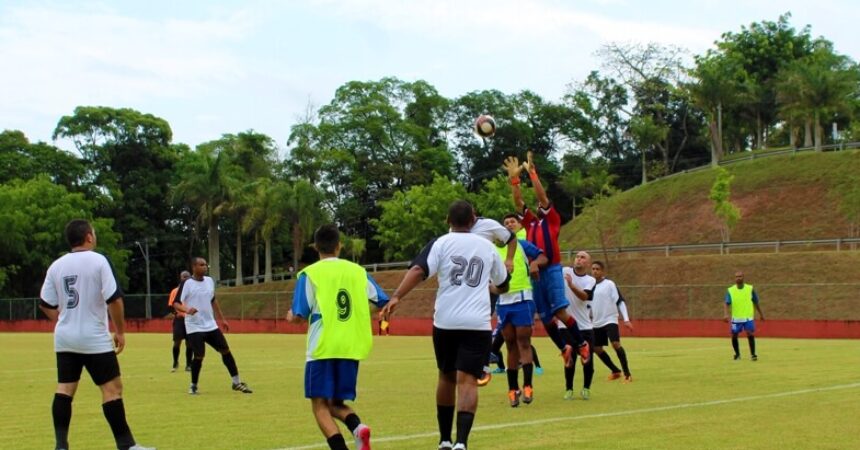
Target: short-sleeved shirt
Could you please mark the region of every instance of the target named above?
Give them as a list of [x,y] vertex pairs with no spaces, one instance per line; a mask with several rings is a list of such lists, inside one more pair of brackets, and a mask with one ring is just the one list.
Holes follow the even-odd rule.
[[606,325],[618,323],[618,306],[624,299],[615,283],[611,280],[606,278],[596,282],[592,291],[590,291],[589,299],[591,300],[592,318],[592,324],[594,328],[599,328]]
[[59,309],[58,321],[55,327],[54,340],[55,351],[88,354],[106,353],[114,350],[113,343],[109,330],[108,303],[121,298],[123,294],[108,259],[103,255],[93,251],[71,252],[54,261],[48,269],[40,294],[42,300],[47,307]]
[[[586,329],[592,329],[591,306],[592,301],[588,300],[584,301],[577,297],[565,280],[565,295],[569,302],[568,311],[574,318],[580,330]],[[582,290],[587,292],[593,289],[595,285],[595,279],[589,274],[578,275],[572,267],[563,267],[563,276],[570,275],[575,286]]]
[[527,239],[543,251],[549,260],[550,265],[561,263],[561,258],[558,241],[561,225],[561,219],[553,204],[547,208],[540,208],[540,212],[544,215],[540,219],[527,208],[524,209],[523,216],[521,223],[527,232]]
[[[314,361],[313,354],[317,347],[324,325],[316,296],[316,291],[312,282],[308,282],[309,279],[306,274],[300,273],[294,290],[293,301],[291,309],[294,315],[307,319],[309,323],[306,361]],[[371,276],[367,273],[367,294],[368,300],[379,308],[384,307],[389,300],[388,296]],[[328,258],[323,260],[332,259],[338,258]]]
[[409,266],[419,266],[427,277],[438,276],[438,286],[434,310],[434,326],[439,329],[452,330],[482,330],[491,331],[491,308],[489,290],[489,284],[502,285],[507,281],[508,275],[503,263],[494,245],[487,240],[473,233],[451,232],[429,242]]
[[174,303],[179,303],[184,305],[186,309],[194,308],[198,311],[192,315],[186,315],[185,320],[186,333],[190,334],[195,333],[213,331],[219,328],[214,316],[214,311],[211,303],[215,300],[215,284],[213,279],[208,276],[204,276],[202,280],[197,280],[193,277],[189,278],[180,284],[178,293]]
[[507,244],[517,236],[501,224],[495,220],[481,217],[480,216],[470,230],[471,233],[481,236],[491,242],[501,244]]

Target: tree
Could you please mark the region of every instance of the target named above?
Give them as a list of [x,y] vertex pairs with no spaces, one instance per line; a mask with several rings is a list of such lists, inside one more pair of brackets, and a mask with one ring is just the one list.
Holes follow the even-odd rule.
[[350,255],[350,257],[353,262],[357,262],[363,254],[366,248],[366,241],[360,238],[347,235],[343,237],[343,244],[342,253]]
[[72,154],[42,142],[30,143],[23,132],[15,130],[5,130],[0,135],[0,183],[6,183],[14,179],[30,179],[40,175],[47,175],[54,182],[64,186],[69,190],[80,190],[80,182],[84,177],[85,171],[83,162]]
[[710,192],[709,198],[713,203],[715,214],[720,222],[721,242],[730,242],[730,233],[741,217],[740,210],[730,201],[731,189],[731,183],[734,177],[725,168],[719,167],[716,171],[716,177]]
[[[515,211],[515,206],[513,202],[509,181],[507,176],[501,174],[493,178],[485,179],[479,192],[467,196],[468,199],[472,201],[477,213],[481,216],[490,218],[501,221],[504,216],[510,213],[519,213],[519,211]],[[527,205],[537,205],[536,197],[533,189],[523,189],[523,196],[524,200]]]
[[693,103],[705,111],[707,115],[710,139],[711,157],[711,165],[716,167],[725,154],[723,135],[722,116],[724,108],[732,109],[740,97],[746,74],[737,62],[730,58],[711,50],[703,56],[695,56],[696,66],[689,71],[694,80],[684,85],[689,92]]
[[298,268],[298,264],[306,244],[311,239],[316,228],[321,225],[330,221],[330,217],[327,211],[321,207],[324,199],[324,193],[305,179],[299,179],[292,182],[286,190],[284,197],[283,213],[291,232],[293,260],[293,267]]
[[608,268],[610,262],[608,252],[609,234],[609,230],[613,228],[618,219],[614,206],[610,204],[609,199],[619,191],[614,185],[615,176],[609,173],[608,169],[602,168],[594,171],[585,182],[593,189],[593,196],[586,201],[586,206],[590,209],[594,216],[594,226],[593,230],[603,251],[605,262]]

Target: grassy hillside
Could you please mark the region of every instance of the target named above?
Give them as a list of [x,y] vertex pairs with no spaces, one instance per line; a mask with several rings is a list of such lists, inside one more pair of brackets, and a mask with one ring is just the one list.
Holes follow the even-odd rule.
[[[838,207],[851,188],[860,185],[860,151],[844,151],[824,153],[807,153],[739,162],[725,167],[734,176],[731,201],[741,210],[741,218],[731,235],[732,241],[780,240],[847,237],[851,234],[850,224]],[[600,223],[607,231],[607,247],[620,246],[720,242],[720,228],[708,196],[717,171],[710,169],[661,180],[620,193],[606,202],[602,221],[595,223],[595,210],[588,210],[564,226],[560,238],[563,248],[595,248],[600,246],[597,230]]]

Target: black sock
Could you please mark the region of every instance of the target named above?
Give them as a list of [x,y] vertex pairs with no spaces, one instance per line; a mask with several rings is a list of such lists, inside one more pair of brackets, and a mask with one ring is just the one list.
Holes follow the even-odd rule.
[[346,443],[342,434],[339,433],[327,438],[327,442],[331,450],[348,450]]
[[69,449],[68,435],[72,412],[72,397],[59,393],[55,393],[52,408],[52,413],[55,431],[56,443],[57,448]]
[[136,444],[126,420],[123,400],[120,398],[102,404],[104,415],[110,426],[116,442],[117,448],[121,450],[126,450],[130,447]]
[[456,443],[461,443],[467,446],[468,439],[474,420],[474,413],[463,411],[457,411],[457,438]]
[[239,372],[234,358],[231,352],[226,353],[222,355],[222,361],[228,370],[231,377],[237,376]]
[[738,336],[737,334],[733,334],[731,340],[732,338],[732,346],[734,350],[734,354],[735,356],[739,356],[739,347]]
[[594,373],[594,369],[593,358],[583,366],[584,384],[584,388],[590,389],[593,378]]
[[573,390],[573,381],[575,373],[575,364],[572,364],[571,367],[564,367],[565,386],[566,390]]
[[440,433],[440,442],[445,441],[452,442],[452,432],[454,417],[454,413],[455,407],[452,405],[449,406],[445,405],[437,405],[437,420]]
[[524,375],[524,379],[523,386],[532,386],[533,372],[533,364],[529,363],[522,366]]
[[541,364],[540,364],[537,352],[534,346],[533,345],[531,346],[533,363],[536,368],[541,368]]
[[626,352],[623,347],[619,347],[619,348],[615,350],[617,355],[619,358],[625,376],[629,376],[631,374],[630,372],[626,355]]
[[563,350],[566,343],[560,332],[561,330],[553,323],[549,324],[545,324],[545,329],[548,335],[556,346],[561,350]]
[[755,336],[753,335],[748,335],[747,337],[748,339],[751,355],[756,355],[755,344]]
[[507,369],[506,372],[509,386],[509,390],[519,390],[518,375],[519,372],[518,369]]
[[180,351],[179,347],[178,345],[174,345],[172,349],[173,365],[175,369],[178,365],[178,359]]
[[199,377],[202,367],[202,361],[204,360],[195,357],[192,361],[191,367],[192,369],[191,374],[192,372],[192,384],[196,385],[198,383]]
[[193,353],[192,349],[188,346],[186,341],[186,349],[185,353],[186,363],[186,367],[190,367],[192,363]]
[[598,354],[598,356],[603,363],[614,373],[618,373],[622,371],[613,363],[608,353],[604,352]]
[[494,351],[493,354],[496,357],[498,369],[499,368],[505,371],[506,367],[506,363],[505,365],[503,354],[499,351]]
[[492,346],[492,352],[497,358],[497,366],[501,369],[506,369],[506,367],[503,356],[501,352],[502,345],[504,345],[504,337],[500,331],[493,339]]
[[344,422],[350,431],[350,432],[354,432],[357,427],[361,424],[361,420],[355,413],[351,413],[345,417]]

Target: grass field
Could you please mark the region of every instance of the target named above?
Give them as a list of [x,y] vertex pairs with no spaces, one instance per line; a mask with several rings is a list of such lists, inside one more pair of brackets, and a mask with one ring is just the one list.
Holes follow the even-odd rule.
[[[759,362],[749,362],[745,339],[741,341],[745,360],[732,362],[729,339],[624,339],[635,381],[629,385],[606,381],[607,369],[598,361],[591,400],[564,401],[561,365],[547,338],[536,343],[547,372],[535,379],[536,402],[514,409],[507,406],[505,377],[499,376],[480,392],[480,403],[469,449],[635,448],[639,449],[768,448],[860,448],[857,423],[860,416],[860,341],[758,339]],[[126,351],[121,356],[128,419],[139,443],[165,449],[244,449],[327,448],[312,418],[308,401],[303,398],[304,336],[292,335],[228,335],[243,377],[256,392],[249,396],[230,391],[229,378],[219,358],[209,350],[200,381],[201,396],[188,396],[188,373],[170,373],[170,337],[165,334],[128,334]],[[373,429],[374,449],[435,449],[437,440],[434,396],[436,372],[429,337],[378,337],[371,358],[362,364],[356,410]],[[0,417],[0,449],[39,449],[54,448],[50,406],[55,384],[55,366],[51,334],[0,334]],[[112,449],[112,438],[101,411],[98,390],[85,374],[74,403],[70,442],[73,449]],[[578,392],[582,380],[578,371],[575,385]]]

